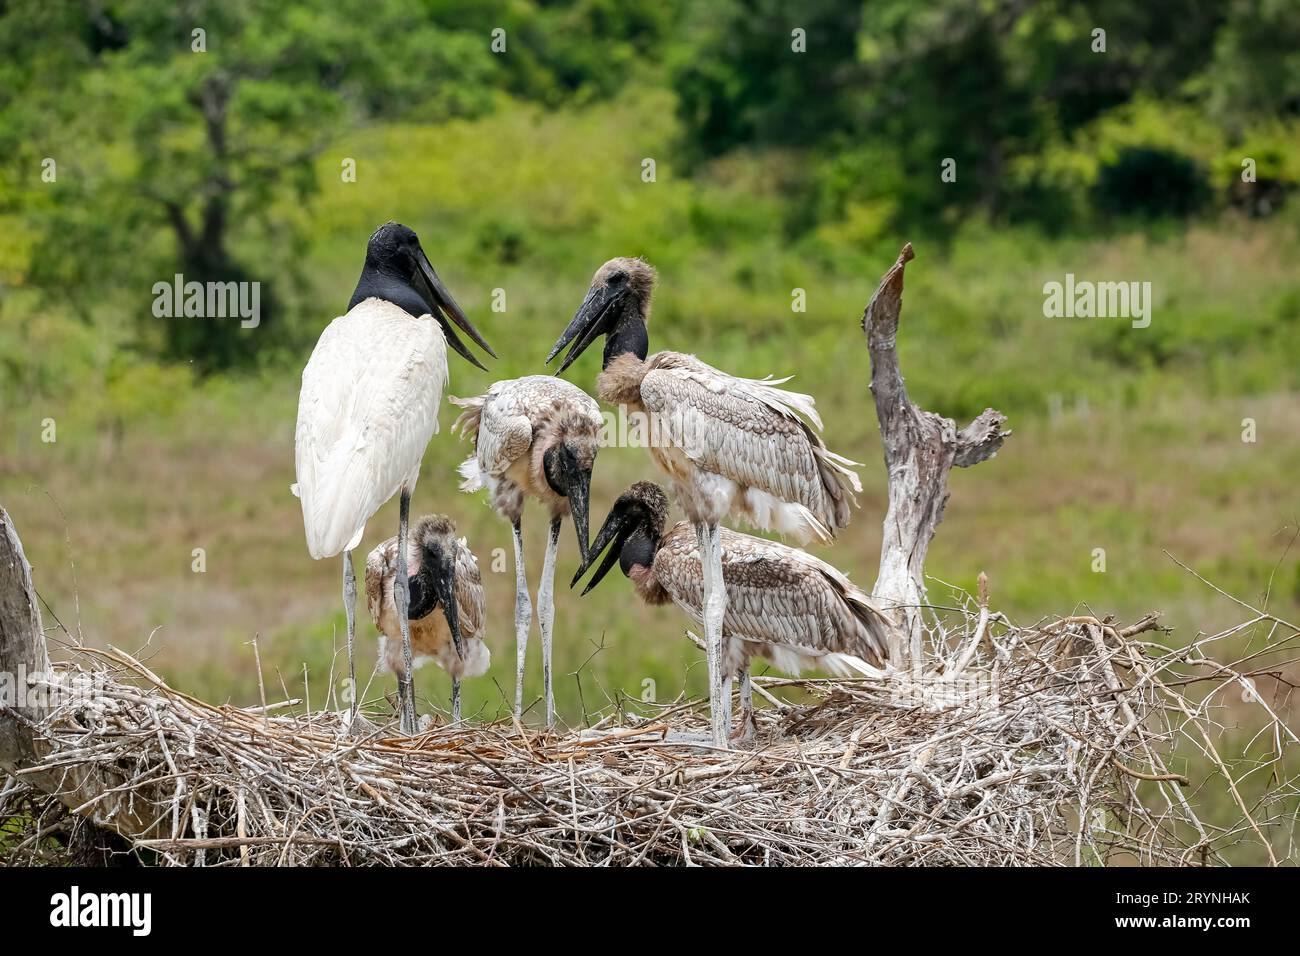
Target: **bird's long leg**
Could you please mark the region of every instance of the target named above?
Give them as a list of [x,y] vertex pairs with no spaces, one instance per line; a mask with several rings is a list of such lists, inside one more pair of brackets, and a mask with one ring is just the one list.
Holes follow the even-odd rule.
[[723,644],[722,632],[726,606],[726,592],[722,570],[720,529],[716,521],[699,526],[697,531],[700,541],[704,591],[703,615],[709,671],[711,729],[714,746],[728,747],[730,732],[730,708],[729,681],[724,677],[722,656]]
[[736,739],[743,744],[750,744],[756,736],[756,726],[753,705],[753,689],[752,678],[749,663],[743,665],[739,681],[740,720]]
[[552,686],[552,636],[554,616],[553,584],[557,549],[562,519],[556,518],[551,521],[549,536],[538,594],[538,619],[541,633],[546,726],[549,730],[554,725],[554,702]]
[[397,548],[397,569],[394,590],[397,606],[403,653],[404,675],[399,681],[400,729],[403,734],[412,735],[416,732],[416,712],[413,685],[413,659],[409,627],[409,586],[407,554],[410,495],[409,490],[403,485],[400,498],[398,543]]
[[522,715],[523,691],[527,648],[532,612],[525,570],[520,519],[516,519],[513,525],[516,574],[516,591],[515,622],[517,649],[516,684],[514,714],[517,719]]
[[350,717],[349,726],[353,726],[358,711],[356,674],[354,655],[356,586],[355,575],[351,552],[346,550],[343,553],[343,596],[345,607],[347,636],[346,634],[349,674]]
[[461,716],[461,683],[459,678],[452,677],[452,694],[451,698],[452,716],[453,723],[459,723]]

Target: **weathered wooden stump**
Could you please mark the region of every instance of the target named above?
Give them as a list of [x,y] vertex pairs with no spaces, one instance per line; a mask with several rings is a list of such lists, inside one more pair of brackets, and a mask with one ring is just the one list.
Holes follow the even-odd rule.
[[871,387],[882,436],[888,477],[889,504],[885,519],[879,573],[872,593],[893,615],[900,629],[890,650],[892,661],[901,668],[908,662],[915,673],[923,664],[921,610],[926,600],[924,566],[928,548],[940,521],[948,498],[948,476],[953,466],[969,467],[994,456],[1011,432],[1002,428],[1006,416],[990,407],[959,431],[953,420],[915,406],[907,394],[896,351],[905,266],[916,255],[908,242],[882,280],[865,311],[862,322],[871,361]]

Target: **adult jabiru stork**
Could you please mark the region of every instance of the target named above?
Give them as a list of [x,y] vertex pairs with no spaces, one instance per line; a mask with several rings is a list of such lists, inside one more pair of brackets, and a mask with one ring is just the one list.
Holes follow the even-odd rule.
[[600,334],[605,336],[603,369],[597,380],[598,398],[647,417],[650,456],[671,482],[677,500],[696,529],[704,583],[703,621],[709,665],[713,741],[725,747],[730,725],[730,695],[723,695],[724,673],[719,664],[727,596],[723,583],[719,526],[724,517],[736,518],[760,529],[791,535],[801,544],[813,539],[828,542],[847,524],[861,484],[851,461],[830,451],[820,437],[821,423],[812,397],[778,388],[790,378],[753,380],[727,374],[687,354],[666,351],[648,356],[648,322],[656,273],[648,263],[635,258],[615,258],[600,267],[574,317],[547,357],[548,364],[569,344],[573,344],[558,371],[563,372]]
[[[741,723],[733,739],[752,740],[754,729],[750,660],[762,656],[779,669],[793,675],[810,666],[841,676],[878,674],[887,657],[889,622],[866,594],[836,568],[797,548],[722,528],[722,578],[727,594],[720,661],[727,698],[732,678],[740,678]],[[665,530],[669,499],[657,484],[638,481],[617,499],[591,547],[588,558],[573,579],[575,584],[608,548],[582,594],[598,585],[616,561],[646,604],[675,603],[699,624],[703,621],[705,602],[704,576],[692,523],[684,520]]]
[[406,676],[402,684],[401,729],[409,734],[416,730],[408,616],[409,604],[406,564],[410,496],[418,478],[421,459],[430,437],[437,431],[441,397],[448,379],[447,347],[479,368],[484,368],[455,333],[453,323],[490,355],[496,356],[436,274],[413,230],[390,221],[370,236],[362,271],[347,313],[334,319],[321,335],[303,373],[296,430],[296,493],[300,498],[309,553],[315,560],[343,554],[343,581],[353,718],[357,715],[354,651],[356,585],[351,553],[361,542],[367,521],[392,495],[400,493],[396,597]]
[[553,586],[555,561],[562,518],[571,515],[582,561],[587,560],[589,537],[588,519],[590,483],[603,423],[597,402],[573,384],[551,376],[535,375],[494,383],[484,395],[466,399],[450,398],[453,403],[465,409],[453,428],[474,438],[475,453],[461,464],[462,491],[474,492],[487,487],[493,508],[513,526],[516,573],[516,615],[517,661],[514,712],[518,718],[522,711],[525,664],[532,612],[522,550],[521,517],[525,498],[533,498],[550,510],[550,531],[538,593],[537,613],[541,632],[546,727],[554,726],[554,707],[551,666],[554,613]]

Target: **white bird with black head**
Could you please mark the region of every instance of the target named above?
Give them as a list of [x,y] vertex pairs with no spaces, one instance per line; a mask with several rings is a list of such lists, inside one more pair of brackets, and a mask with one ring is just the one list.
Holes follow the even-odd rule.
[[703,620],[709,664],[714,742],[724,747],[730,723],[730,695],[724,693],[725,674],[719,665],[727,594],[722,582],[721,522],[728,517],[794,537],[801,544],[813,539],[828,542],[847,524],[861,484],[851,461],[828,450],[819,433],[822,426],[812,397],[778,388],[789,378],[755,380],[729,375],[688,354],[664,351],[648,356],[648,323],[656,271],[641,259],[617,258],[602,264],[574,317],[547,357],[548,363],[573,342],[560,368],[561,373],[599,336],[605,335],[603,370],[596,381],[598,398],[644,418],[650,455],[672,484],[675,496],[695,527],[703,569]]
[[415,708],[411,674],[406,563],[410,496],[418,478],[421,459],[431,436],[438,430],[438,411],[448,377],[447,346],[476,366],[484,368],[453,330],[453,323],[490,355],[495,355],[434,271],[413,230],[392,221],[380,227],[369,240],[362,272],[346,313],[332,321],[323,332],[303,372],[296,431],[296,493],[300,498],[309,553],[315,560],[342,554],[350,679],[354,690],[352,717],[356,715],[354,650],[356,582],[350,552],[360,544],[368,519],[395,494],[400,494],[397,609],[406,667],[402,688],[401,727],[408,734],[415,731]]
[[554,726],[554,704],[552,686],[553,579],[561,522],[566,515],[572,518],[581,558],[586,561],[589,540],[588,519],[590,484],[603,423],[597,402],[576,386],[552,376],[537,375],[496,382],[484,395],[466,399],[451,398],[452,403],[466,409],[454,426],[463,435],[473,435],[476,452],[461,465],[462,491],[473,492],[487,488],[493,508],[513,526],[517,592],[516,597],[517,675],[514,714],[521,715],[527,647],[532,613],[522,551],[521,518],[525,499],[532,498],[546,507],[550,515],[550,531],[538,593],[538,617],[541,634],[546,727]]
[[[754,729],[750,661],[754,656],[764,657],[781,670],[796,675],[810,666],[841,676],[872,675],[886,662],[890,624],[870,599],[839,570],[800,549],[723,528],[720,533],[722,544],[722,579],[727,593],[720,663],[729,700],[731,679],[740,679],[741,723],[733,739],[752,740]],[[617,562],[642,600],[651,605],[674,602],[699,624],[704,620],[705,589],[695,530],[687,520],[665,529],[669,500],[658,484],[638,481],[617,499],[591,547],[589,559],[573,578],[574,585],[608,548],[582,594],[590,592]]]

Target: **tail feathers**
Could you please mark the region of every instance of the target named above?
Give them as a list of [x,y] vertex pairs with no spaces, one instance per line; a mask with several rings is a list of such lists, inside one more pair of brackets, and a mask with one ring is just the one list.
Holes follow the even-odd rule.
[[776,525],[778,531],[783,534],[787,533],[803,544],[813,540],[823,544],[828,544],[832,542],[834,537],[834,531],[830,528],[810,510],[799,505],[783,509],[785,514],[793,516],[796,520],[792,525],[787,528],[781,524]]
[[480,639],[475,638],[465,642],[465,657],[463,663],[463,669],[459,677],[464,678],[481,676],[487,672],[490,666],[491,659],[490,648]]
[[859,657],[844,653],[830,653],[819,658],[817,663],[820,668],[833,676],[840,677],[868,677],[879,678],[885,676],[885,671],[873,666],[865,660]]
[[469,493],[481,490],[485,485],[485,476],[480,466],[476,455],[472,455],[459,465],[458,471],[463,480],[459,486],[461,491]]
[[855,586],[850,586],[845,595],[850,610],[863,626],[866,632],[863,652],[867,659],[879,667],[888,663],[889,632],[894,626],[875,605],[867,594]]
[[332,557],[344,551],[355,549],[361,541],[368,518],[383,500],[365,465],[364,458],[339,450],[304,474],[300,474],[297,491],[302,510],[308,551],[315,560]]
[[453,433],[463,437],[471,434],[476,440],[484,406],[486,401],[486,396],[478,396],[467,398],[460,398],[448,395],[448,400],[454,405],[465,410],[457,418],[452,427]]
[[851,509],[857,505],[856,494],[863,492],[859,475],[851,468],[860,464],[830,451],[819,440],[813,446],[823,490],[826,495],[826,512],[824,519],[832,534],[848,525],[851,518]]
[[876,605],[869,594],[853,583],[842,571],[815,557],[805,553],[805,559],[813,564],[838,593],[848,611],[860,626],[856,629],[857,658],[864,658],[873,667],[884,667],[889,661],[889,639],[894,627],[890,620]]
[[[448,400],[456,406],[464,409],[453,425],[453,432],[463,438],[468,435],[472,435],[476,447],[478,433],[487,395],[465,398],[448,396]],[[472,455],[458,466],[458,471],[463,479],[459,490],[469,493],[475,492],[485,487],[485,475],[478,462],[476,455]]]
[[774,495],[756,488],[746,488],[743,504],[746,520],[757,527],[775,531],[784,537],[789,536],[802,545],[814,540],[822,543],[830,543],[834,535],[822,519],[806,506],[790,501],[782,500]]

